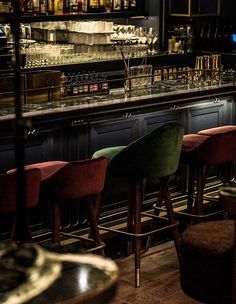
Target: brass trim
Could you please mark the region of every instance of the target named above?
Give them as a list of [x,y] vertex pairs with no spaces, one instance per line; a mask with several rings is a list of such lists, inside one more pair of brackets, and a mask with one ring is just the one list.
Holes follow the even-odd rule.
[[[90,238],[85,237],[76,235],[74,233],[70,233],[60,232],[61,235],[68,236],[72,238],[73,238],[83,241],[90,242],[94,242],[94,240]],[[103,242],[100,243],[102,244],[97,246],[86,250],[87,253],[99,250],[105,248],[105,243]]]
[[203,218],[203,219],[215,216],[216,215],[220,214],[225,212],[225,210],[221,210],[219,211],[213,212],[203,215],[198,215],[185,212],[179,211],[177,211],[174,213],[186,216],[193,218],[201,218],[199,219]]
[[99,229],[103,230],[120,234],[127,236],[136,238],[140,238],[148,236],[154,234],[154,233],[162,231],[176,227],[179,225],[179,222],[177,222],[173,224],[170,224],[167,226],[160,228],[155,229],[145,233],[134,233],[123,231],[116,229],[110,228],[103,226],[98,226]]
[[140,269],[135,269],[135,287],[140,287]]

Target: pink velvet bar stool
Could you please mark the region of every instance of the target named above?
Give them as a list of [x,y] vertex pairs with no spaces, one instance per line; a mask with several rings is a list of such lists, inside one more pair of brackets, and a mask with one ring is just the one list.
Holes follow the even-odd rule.
[[[97,205],[100,204],[100,194],[104,187],[107,165],[107,160],[104,156],[96,159],[89,159],[69,162],[57,161],[38,163],[26,166],[28,168],[36,168],[40,169],[42,175],[41,184],[41,194],[50,200],[52,208],[52,241],[54,245],[60,246],[60,229],[61,225],[60,214],[61,205],[66,203],[69,200],[77,200],[79,204],[82,197],[86,200],[87,216],[90,228],[90,234],[92,239],[88,239],[93,242],[93,248],[101,251],[104,246],[101,241],[97,223],[97,211],[101,208]],[[66,234],[79,239],[81,238],[76,235],[71,234]]]
[[[62,203],[66,203],[67,200],[77,200],[81,198],[85,198],[86,200],[87,216],[93,241],[93,247],[99,247],[102,245],[97,223],[97,217],[96,210],[101,209],[96,205],[100,204],[99,196],[104,187],[107,165],[108,163],[106,158],[101,157],[97,159],[89,159],[69,162],[49,178],[42,183],[43,191],[50,200],[52,205],[52,235],[54,244],[60,245],[60,207]],[[76,236],[71,234],[72,238]]]
[[[220,169],[222,182],[225,183],[229,182],[231,178],[230,170],[232,162],[236,159],[236,126],[226,126],[224,127],[219,127],[200,131],[198,134],[188,134],[183,137],[181,156],[181,163],[187,164],[189,166],[188,185],[187,213],[201,216],[203,213],[203,194],[208,172],[211,166],[218,166]],[[196,197],[194,203],[194,196],[195,180],[196,182]]]
[[[0,174],[0,214],[2,215],[6,214],[15,213],[17,208],[17,188],[16,175],[16,171],[9,173]],[[35,168],[32,168],[25,170],[25,174],[26,194],[26,209],[33,208],[38,202],[39,198],[41,175],[40,170]],[[25,230],[25,234],[24,239],[29,242],[32,241],[31,233],[28,225]],[[15,223],[12,228],[11,239],[18,242],[16,231],[15,228]]]

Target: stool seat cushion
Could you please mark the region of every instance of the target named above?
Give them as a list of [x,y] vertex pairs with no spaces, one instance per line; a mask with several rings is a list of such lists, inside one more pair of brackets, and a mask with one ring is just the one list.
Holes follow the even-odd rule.
[[[53,175],[59,170],[67,164],[67,162],[63,161],[50,161],[46,162],[36,163],[28,165],[25,166],[25,170],[36,168],[40,170],[41,174],[41,180],[42,182],[45,181]],[[6,172],[9,173],[16,171],[16,169],[12,169],[8,171]]]
[[115,147],[110,147],[102,149],[99,150],[94,153],[92,157],[93,158],[101,157],[101,156],[105,157],[109,160],[117,154],[127,146],[113,146]]
[[[5,214],[9,213],[16,212],[17,206],[17,185],[16,170],[8,174],[0,174],[0,214]],[[40,170],[36,169],[29,169],[24,172],[26,189],[26,208],[32,208],[38,203],[40,187],[40,183],[41,175]]]
[[182,147],[182,151],[189,151],[194,150],[200,147],[201,143],[202,145],[207,139],[208,141],[208,136],[195,134],[188,134],[183,136]]
[[182,241],[190,246],[200,248],[203,250],[209,251],[220,255],[226,253],[233,248],[233,243],[234,221],[230,220],[225,220],[223,221],[211,221],[203,223],[196,224],[191,226],[183,233],[182,237]]
[[236,132],[230,132],[223,134],[218,134],[211,136],[196,134],[185,135],[183,140],[181,154],[181,162],[186,163],[202,164],[207,166],[224,164],[232,161],[236,159]]
[[183,289],[189,296],[205,303],[230,303],[231,296],[232,276],[233,247],[234,241],[234,221],[230,220],[225,220],[223,221],[213,221],[191,225],[183,234],[181,240],[181,266],[180,270],[181,276],[181,284]]
[[234,125],[228,125],[226,126],[218,127],[202,130],[198,132],[198,134],[203,135],[211,136],[221,134],[225,134],[233,132],[236,132],[236,126]]
[[197,156],[197,152],[201,147],[209,138],[208,136],[195,134],[188,134],[183,136],[182,146],[181,153],[181,160],[180,158],[181,163],[187,163],[196,162],[197,159],[196,154]]

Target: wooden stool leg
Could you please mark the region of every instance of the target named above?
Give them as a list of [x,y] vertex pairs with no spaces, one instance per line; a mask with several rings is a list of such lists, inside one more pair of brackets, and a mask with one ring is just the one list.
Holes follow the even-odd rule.
[[[133,188],[129,186],[128,189],[128,207],[127,224],[127,232],[132,233],[133,231],[134,212],[134,201]],[[127,239],[127,254],[128,256],[132,254],[132,239],[133,238],[129,237]]]
[[187,207],[187,212],[191,214],[192,212],[194,196],[194,190],[195,172],[195,166],[194,164],[190,164],[189,168],[188,177],[188,190]]
[[[95,206],[97,206],[99,199],[99,193],[97,196],[91,197],[88,198],[87,211],[88,220],[90,224],[91,235],[94,241],[94,247],[102,245],[101,239],[98,227],[97,220],[97,216]],[[104,253],[103,249],[100,250],[101,255],[104,255]],[[95,204],[94,206],[94,202],[95,200]]]
[[60,246],[60,228],[61,224],[60,217],[60,204],[58,202],[54,201],[52,203],[52,241],[54,245]]
[[203,198],[204,188],[207,176],[208,169],[206,166],[202,165],[198,165],[197,170],[197,193],[195,202],[194,207],[194,211],[196,215],[200,215],[203,214]]
[[[171,200],[168,186],[169,178],[170,177],[160,178],[160,182],[162,190],[163,197],[165,204],[167,212],[168,217],[170,222],[170,224],[174,224],[177,222],[175,216]],[[180,242],[178,229],[177,225],[174,229],[173,227],[173,237],[178,257],[180,256]]]
[[[140,234],[141,232],[141,209],[142,189],[142,179],[138,180],[140,181],[129,181],[129,185],[131,186],[133,190],[134,200],[134,233],[136,234]],[[134,249],[135,257],[135,287],[139,287],[140,285],[140,278],[141,258],[141,237],[137,236],[136,238],[135,236],[135,251]]]

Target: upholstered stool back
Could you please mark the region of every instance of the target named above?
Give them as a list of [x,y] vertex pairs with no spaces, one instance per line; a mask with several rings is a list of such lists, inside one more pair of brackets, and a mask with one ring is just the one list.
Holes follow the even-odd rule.
[[[13,173],[0,174],[0,214],[4,214],[16,212],[17,192],[16,176],[16,172],[11,172]],[[32,208],[37,204],[39,197],[40,186],[41,174],[39,169],[30,169],[25,171],[26,193],[26,208]]]
[[61,200],[73,199],[77,199],[81,197],[90,196],[97,194],[101,192],[104,186],[106,172],[107,162],[107,158],[97,158],[93,159],[90,159],[78,161],[73,161],[66,164],[59,170],[53,175],[49,178],[43,184],[43,189],[47,191],[47,195],[54,199]]
[[174,173],[177,169],[180,155],[183,132],[182,127],[176,123],[171,123],[160,127],[130,144],[124,148],[109,161],[109,171],[111,175],[126,177],[133,179],[149,177],[154,178],[168,176]]
[[[127,232],[106,227],[99,226],[101,229],[116,232],[128,236],[128,242],[127,251],[129,255],[132,250],[132,243],[131,236],[135,241],[134,247],[135,261],[135,286],[140,287],[141,247],[141,237],[150,235],[160,230],[155,227],[150,231],[143,234],[141,230],[141,220],[142,214],[141,210],[143,178],[160,178],[160,189],[161,197],[160,202],[165,201],[166,208],[168,216],[168,222],[164,229],[172,229],[175,243],[177,251],[179,240],[177,228],[177,222],[174,216],[173,209],[170,198],[168,187],[168,177],[177,171],[180,155],[183,133],[183,128],[177,123],[168,123],[156,129],[144,136],[126,146],[109,147],[95,152],[93,157],[104,156],[109,158],[108,181],[113,177],[121,177],[126,179],[128,187],[127,216]],[[145,213],[145,216],[157,219],[158,217]]]
[[[16,169],[12,173],[0,174],[0,214],[16,213],[17,209],[17,182]],[[32,208],[38,203],[39,197],[40,188],[41,174],[40,170],[36,169],[30,169],[24,171],[25,183],[26,188],[25,191],[25,200],[26,208]],[[18,212],[15,218],[12,228],[11,235],[11,239],[15,241],[24,241],[31,242],[32,238],[30,228],[27,219],[27,215],[22,213]]]
[[[61,231],[61,204],[74,199],[86,198],[87,217],[90,227],[92,240],[90,237],[89,241],[93,241],[95,247],[102,252],[103,245],[99,234],[97,223],[98,217],[98,210],[100,210],[100,201],[99,196],[104,186],[108,161],[105,157],[98,157],[100,158],[82,160],[67,162],[48,162],[31,165],[37,167],[43,172],[44,179],[42,179],[41,184],[42,195],[50,199],[52,208],[52,241],[54,245],[60,245],[61,241],[60,237]],[[63,233],[74,238],[82,239],[78,235],[69,233]]]

